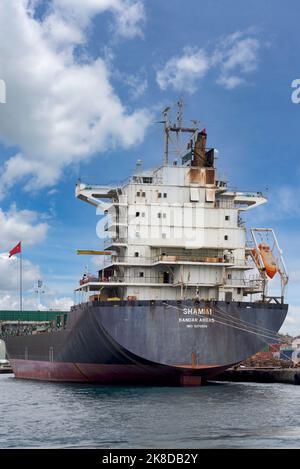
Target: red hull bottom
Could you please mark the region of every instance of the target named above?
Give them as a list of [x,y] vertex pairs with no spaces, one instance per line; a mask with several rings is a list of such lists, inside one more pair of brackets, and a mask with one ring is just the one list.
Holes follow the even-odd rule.
[[63,382],[86,382],[104,384],[153,384],[198,386],[204,383],[207,379],[211,379],[218,374],[223,372],[227,367],[225,366],[198,366],[195,368],[185,368],[136,364],[128,365],[75,363],[53,362],[11,359],[10,362],[16,378]]

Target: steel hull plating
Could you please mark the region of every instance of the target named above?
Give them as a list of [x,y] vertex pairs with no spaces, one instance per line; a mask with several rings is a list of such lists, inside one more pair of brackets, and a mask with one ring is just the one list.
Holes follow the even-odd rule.
[[16,377],[57,381],[94,382],[105,384],[198,384],[217,375],[230,366],[241,361],[262,349],[266,343],[271,343],[275,341],[272,334],[278,332],[287,314],[287,305],[256,303],[197,302],[188,300],[180,302],[171,301],[111,302],[96,302],[75,306],[69,314],[66,329],[32,335],[10,337],[6,339],[8,355]]

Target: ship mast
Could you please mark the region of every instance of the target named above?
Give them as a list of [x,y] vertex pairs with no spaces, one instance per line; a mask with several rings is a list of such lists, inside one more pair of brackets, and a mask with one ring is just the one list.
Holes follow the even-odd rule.
[[164,126],[164,137],[165,141],[164,160],[164,164],[165,166],[168,165],[169,145],[169,119],[168,115],[170,108],[171,107],[166,107],[163,112],[164,122],[163,120]]
[[188,133],[193,135],[198,132],[199,129],[196,127],[183,127],[183,106],[184,104],[181,98],[177,103],[177,115],[176,122],[172,124],[169,119],[169,114],[171,107],[169,106],[164,109],[162,114],[164,119],[162,122],[164,125],[164,160],[163,162],[166,167],[169,163],[169,158],[170,148],[169,150],[171,140],[170,135],[172,133],[176,133],[176,142],[175,149],[173,150],[176,154],[180,154],[182,150],[179,143],[179,136],[183,133]]

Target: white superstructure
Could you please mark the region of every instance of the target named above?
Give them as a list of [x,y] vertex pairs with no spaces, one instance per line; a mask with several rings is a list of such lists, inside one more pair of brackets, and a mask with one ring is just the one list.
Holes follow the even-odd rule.
[[[215,150],[206,148],[206,130],[187,129],[165,122],[166,144],[164,164],[156,169],[144,171],[138,164],[135,174],[124,184],[117,187],[93,186],[78,182],[75,196],[93,205],[104,214],[98,234],[104,233],[104,251],[110,253],[101,258],[102,264],[97,277],[85,275],[78,290],[94,295],[94,299],[107,299],[112,298],[145,300],[198,298],[232,301],[250,301],[253,294],[263,293],[265,286],[265,276],[257,270],[253,270],[254,264],[246,238],[246,230],[241,217],[242,212],[256,207],[267,201],[261,193],[237,192],[228,189],[225,181],[218,180],[214,164]],[[182,159],[169,163],[169,133],[190,132],[192,136],[186,153]]]

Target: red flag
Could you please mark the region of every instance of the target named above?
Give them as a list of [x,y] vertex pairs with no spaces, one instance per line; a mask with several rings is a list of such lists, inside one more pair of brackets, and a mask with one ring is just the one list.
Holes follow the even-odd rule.
[[14,255],[21,252],[21,242],[20,242],[10,251],[9,252],[9,258]]

